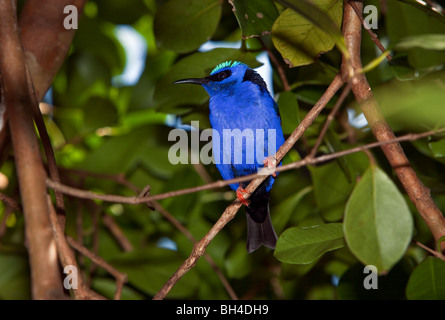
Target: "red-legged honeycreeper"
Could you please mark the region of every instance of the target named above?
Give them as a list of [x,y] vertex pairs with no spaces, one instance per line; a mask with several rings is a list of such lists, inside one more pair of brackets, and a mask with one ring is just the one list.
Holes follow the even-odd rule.
[[[217,141],[213,138],[213,148],[216,165],[222,177],[226,180],[258,172],[266,163],[269,168],[273,160],[273,156],[284,141],[279,111],[277,105],[267,89],[266,83],[258,73],[243,63],[229,61],[220,64],[214,68],[210,75],[204,78],[198,78],[178,80],[174,84],[197,84],[202,85],[209,95],[210,122],[213,129],[219,133],[219,146],[215,145]],[[277,237],[270,219],[269,206],[270,191],[276,177],[275,173],[265,180],[251,196],[248,200],[243,198],[244,188],[248,183],[231,184],[230,187],[235,190],[240,201],[246,205],[248,233],[247,240],[247,250],[250,254],[262,245],[274,249],[277,241]],[[235,133],[241,133],[242,145],[242,150],[237,149]],[[225,138],[225,132],[232,132],[229,143]],[[254,137],[254,143],[248,143],[246,139]],[[236,152],[242,152],[242,158],[235,156]],[[215,153],[215,149],[220,150],[219,155]]]

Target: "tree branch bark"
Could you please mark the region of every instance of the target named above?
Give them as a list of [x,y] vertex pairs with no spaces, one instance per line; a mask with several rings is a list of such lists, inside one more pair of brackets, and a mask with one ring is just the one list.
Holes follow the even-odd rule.
[[2,96],[8,114],[10,131],[15,158],[24,215],[26,223],[25,228],[31,269],[32,295],[34,299],[59,299],[65,297],[62,284],[61,275],[57,258],[57,252],[49,219],[49,210],[46,198],[47,197],[45,181],[46,175],[40,155],[38,140],[35,133],[31,110],[32,99],[28,90],[28,84],[25,58],[20,39],[14,1],[6,0],[0,0],[0,52],[0,65]]
[[[360,51],[361,47],[361,36],[362,26],[360,18],[356,13],[348,0],[344,0],[343,30],[346,46],[350,55],[350,63],[354,71],[354,75],[350,80],[345,67],[346,65],[345,60],[342,65],[342,71],[343,79],[348,79],[351,85],[352,91],[358,101],[372,131],[378,141],[385,141],[394,139],[395,135],[381,114],[378,106],[366,77],[362,72],[362,67]],[[434,202],[431,196],[430,189],[424,186],[411,166],[399,142],[394,143],[382,145],[381,148],[404,188],[413,203],[431,231],[436,241],[441,237],[445,235],[445,218]],[[358,1],[354,2],[360,15],[363,10],[363,2]],[[445,250],[445,245],[444,243],[441,250]]]

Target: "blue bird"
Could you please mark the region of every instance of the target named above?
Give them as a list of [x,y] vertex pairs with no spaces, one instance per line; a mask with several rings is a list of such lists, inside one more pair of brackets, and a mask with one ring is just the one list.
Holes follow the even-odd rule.
[[[222,177],[226,180],[255,173],[264,167],[273,168],[275,164],[273,156],[285,140],[283,135],[278,107],[268,91],[266,84],[258,73],[244,64],[239,62],[227,61],[216,66],[208,77],[202,78],[194,78],[175,81],[174,84],[195,84],[202,85],[209,95],[210,122],[213,130],[213,153],[216,165]],[[247,218],[247,250],[250,254],[262,245],[274,249],[277,241],[277,236],[271,222],[269,208],[270,191],[277,173],[272,173],[248,199],[244,199],[246,183],[236,183],[229,185],[236,193],[239,200],[246,206]],[[219,139],[214,138],[216,133]]]

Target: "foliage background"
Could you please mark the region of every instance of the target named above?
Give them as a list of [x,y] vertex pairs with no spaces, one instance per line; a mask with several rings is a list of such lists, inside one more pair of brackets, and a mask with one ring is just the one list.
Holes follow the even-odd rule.
[[[291,90],[288,91],[273,63],[273,89],[280,108],[285,134],[290,134],[326,89],[339,69],[342,54],[330,43],[322,42],[330,48],[313,48],[319,40],[312,33],[306,46],[316,51],[311,60],[292,46],[281,46],[294,40],[299,31],[292,24],[294,13],[274,1],[234,1],[237,9],[234,15],[231,2],[215,0],[124,1],[115,0],[91,0],[86,3],[69,55],[54,81],[46,102],[45,121],[64,183],[107,194],[135,195],[128,183],[141,188],[150,185],[152,194],[198,186],[221,178],[214,165],[170,165],[167,152],[173,143],[166,138],[172,127],[200,120],[200,130],[208,127],[208,97],[201,87],[171,85],[175,79],[206,76],[216,64],[228,60],[239,60],[253,67],[260,66],[255,57],[267,47],[283,68]],[[445,298],[444,261],[429,256],[415,241],[435,248],[434,238],[401,188],[380,149],[373,149],[369,154],[357,153],[322,164],[281,173],[272,190],[271,210],[273,223],[280,238],[276,252],[263,248],[250,255],[245,250],[246,224],[243,211],[217,235],[207,251],[240,298],[268,299],[394,299]],[[445,33],[445,18],[410,1],[364,1],[378,8],[378,29],[373,30],[386,47],[395,48],[393,62],[383,61],[366,74],[388,121],[397,135],[420,132],[440,127],[444,119],[444,40],[424,36]],[[67,220],[66,232],[83,243],[128,277],[121,299],[149,299],[158,291],[191,252],[192,243],[158,211],[145,206],[66,198]],[[29,271],[21,212],[14,211],[6,217],[6,205],[0,203],[0,217],[4,223],[0,251],[0,299],[30,299]],[[195,239],[201,239],[236,195],[227,188],[192,193],[159,201],[162,207],[183,224]],[[444,163],[445,145],[439,135],[402,144],[412,164],[442,212],[445,207]],[[353,97],[349,96],[324,137],[319,154],[330,153],[373,142],[374,137],[367,127],[355,128],[348,119],[353,112],[361,113]],[[200,259],[195,267],[182,278],[169,294],[168,298],[201,299],[230,299],[217,275],[205,259]],[[143,37],[147,45],[144,69],[137,83],[128,85],[118,78],[126,66],[125,50],[116,35],[116,26],[129,25]],[[296,161],[310,152],[335,101],[331,102],[282,163]],[[109,298],[114,296],[115,280],[101,268],[95,268],[88,259],[78,257],[87,279],[94,290]],[[13,197],[19,196],[13,158],[10,152],[1,156],[1,172],[7,180],[2,192]],[[378,290],[364,290],[364,264],[374,264],[380,267]],[[362,55],[364,66],[381,55],[367,33],[363,33]],[[337,24],[341,25],[342,1],[317,1]],[[243,38],[240,49],[219,48],[204,52],[198,50],[207,40],[235,42]],[[105,223],[104,216],[112,218],[132,245],[123,249]],[[256,21],[245,24],[245,14]],[[371,241],[365,237],[370,234],[378,235]],[[174,245],[175,250],[165,248],[165,244]],[[289,69],[284,59],[296,67]],[[265,12],[261,19],[255,12]],[[359,222],[364,215],[370,219]],[[327,52],[317,57],[319,50]],[[426,39],[421,46],[418,39]]]

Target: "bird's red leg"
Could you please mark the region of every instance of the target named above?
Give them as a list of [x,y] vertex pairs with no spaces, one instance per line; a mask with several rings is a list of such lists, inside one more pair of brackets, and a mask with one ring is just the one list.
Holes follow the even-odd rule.
[[264,165],[270,170],[273,171],[271,174],[274,178],[278,175],[274,172],[276,168],[276,162],[277,162],[275,157],[273,156],[268,156],[270,157],[266,157],[263,161]]
[[249,194],[249,192],[244,189],[240,186],[236,191],[237,198],[238,198],[241,203],[247,206],[249,206],[250,202],[249,200],[244,198],[245,193],[246,194]]

